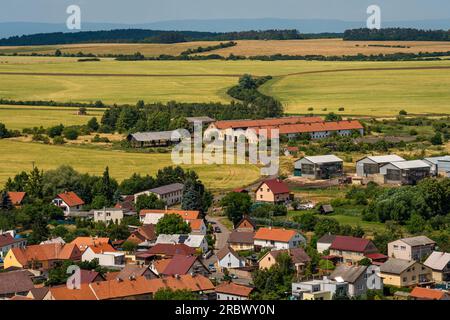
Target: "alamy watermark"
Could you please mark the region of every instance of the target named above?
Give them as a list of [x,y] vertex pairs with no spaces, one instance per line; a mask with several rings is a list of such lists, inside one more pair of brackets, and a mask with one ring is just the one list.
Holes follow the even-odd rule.
[[381,10],[380,6],[376,5],[370,5],[367,9],[366,13],[370,16],[367,19],[367,28],[370,29],[377,29],[377,30],[381,29]]
[[69,30],[81,30],[81,8],[77,5],[71,5],[67,7],[66,12],[69,16],[66,21],[66,25]]
[[173,148],[171,156],[173,163],[178,165],[183,164],[227,164],[231,165],[236,164],[262,164],[261,175],[277,175],[279,167],[279,129],[258,129],[236,130],[232,129],[220,130],[213,128],[209,128],[203,132],[202,123],[198,121],[194,123],[194,131],[192,135],[187,129],[181,129],[173,131],[171,141],[180,142]]

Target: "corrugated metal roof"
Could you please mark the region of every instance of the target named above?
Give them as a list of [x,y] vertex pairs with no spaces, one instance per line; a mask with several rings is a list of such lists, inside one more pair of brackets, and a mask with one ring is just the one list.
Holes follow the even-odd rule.
[[405,159],[397,155],[393,155],[395,154],[391,155],[373,156],[369,156],[365,157],[377,163],[383,163],[396,162],[405,161]]
[[172,131],[168,131],[154,132],[139,132],[131,134],[132,137],[137,141],[145,142],[148,141],[167,140],[171,140],[172,136],[172,135],[176,130]]
[[166,194],[169,193],[183,190],[184,185],[180,183],[173,183],[175,184],[171,184],[159,187],[152,189],[149,190],[149,192],[162,195],[162,194]]
[[338,157],[334,155],[323,155],[321,156],[308,156],[304,158],[312,162],[317,164],[324,163],[339,162],[343,162],[343,160]]
[[410,160],[412,161],[407,161],[391,162],[389,163],[400,169],[406,169],[425,168],[430,168],[430,165],[422,160]]
[[450,156],[443,156],[439,157],[432,157],[424,158],[424,160],[428,161],[434,164],[439,164],[437,163],[441,161],[446,162],[450,162]]

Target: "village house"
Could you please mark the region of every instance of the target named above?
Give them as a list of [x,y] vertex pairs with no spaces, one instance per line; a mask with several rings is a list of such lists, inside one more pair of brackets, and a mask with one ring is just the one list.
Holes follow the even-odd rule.
[[217,300],[249,300],[251,292],[254,291],[252,287],[242,285],[231,282],[223,282],[216,286],[215,291],[217,296],[216,297]]
[[368,277],[372,281],[370,285],[372,290],[373,289],[379,290],[382,289],[382,282],[376,272],[371,273],[369,274],[367,266],[356,266],[340,265],[332,272],[329,278],[336,281],[341,282],[348,282],[348,291],[347,293],[349,297],[361,296],[367,292],[368,288]]
[[234,228],[235,231],[240,232],[254,232],[256,228],[256,224],[253,221],[250,216],[246,215],[236,224],[236,225]]
[[148,266],[143,265],[127,264],[122,270],[117,273],[114,278],[119,280],[123,280],[132,279],[138,277],[144,277],[147,279],[153,279],[157,278],[157,275],[153,272],[152,272]]
[[110,222],[116,223],[120,224],[124,216],[124,213],[122,209],[112,208],[103,208],[105,209],[98,210],[94,210],[94,222],[102,222],[107,224]]
[[428,288],[416,287],[411,291],[410,295],[410,299],[411,298],[414,300],[450,300],[450,294],[447,292],[440,290],[430,289]]
[[231,248],[227,246],[225,246],[217,252],[216,257],[217,255],[217,262],[218,268],[219,270],[237,268],[245,267],[246,263],[245,264],[245,259],[241,257]]
[[177,135],[176,130],[174,131],[148,132],[139,132],[127,135],[127,140],[133,148],[159,147],[167,147],[173,144],[179,143],[181,140],[179,135]]
[[15,208],[20,208],[22,205],[26,195],[26,192],[15,192],[9,191],[7,192],[9,199],[10,197],[11,202]]
[[194,219],[192,220],[187,220],[188,223],[191,229],[191,234],[206,235],[207,233],[207,229],[206,224],[205,224],[203,219]]
[[336,237],[335,235],[327,234],[326,234],[317,240],[316,247],[318,253],[322,253],[325,251],[329,250],[330,247],[332,243]]
[[89,262],[97,258],[100,265],[104,267],[115,268],[123,268],[125,264],[125,253],[116,251],[111,245],[107,243],[99,244],[90,246],[83,252],[82,257],[82,261],[87,261]]
[[229,247],[236,251],[253,250],[254,248],[254,237],[255,233],[253,232],[241,232],[237,230],[235,230],[231,232],[227,241]]
[[359,177],[367,177],[381,173],[380,172],[380,168],[384,165],[393,162],[400,162],[406,160],[401,157],[397,155],[393,154],[391,155],[371,156],[367,156],[356,161],[356,175]]
[[131,232],[130,236],[127,239],[128,242],[131,242],[135,244],[139,247],[148,247],[155,242],[157,238],[155,230],[155,225],[151,224],[147,224],[149,225],[144,225],[137,228],[135,231]]
[[4,268],[7,269],[13,267],[43,271],[47,271],[55,266],[59,263],[66,260],[77,261],[81,261],[81,253],[77,246],[70,244],[66,245],[56,244],[45,244],[43,245],[33,245],[22,248],[13,248],[9,250],[4,259]]
[[394,258],[406,260],[415,260],[419,261],[426,257],[432,253],[436,244],[434,241],[425,236],[417,236],[415,237],[405,238],[401,239],[388,243],[388,255],[390,258]]
[[306,243],[306,239],[296,231],[292,230],[277,228],[266,228],[264,227],[259,229],[255,234],[254,239],[254,244],[255,248],[262,248],[283,249],[287,249],[294,248],[302,244]]
[[160,260],[155,260],[150,266],[150,270],[157,275],[161,277],[170,276],[192,274],[190,275],[199,274],[205,276],[210,275],[208,270],[199,259],[198,256],[189,255],[191,256],[179,255],[177,254],[172,257]]
[[296,282],[292,283],[292,296],[297,300],[332,300],[334,295],[339,295],[343,296],[348,294],[348,283],[343,281],[339,282],[330,279],[324,276],[323,279],[309,280],[311,281]]
[[308,156],[303,158],[296,161],[294,165],[295,168],[294,173],[295,176],[299,176],[311,179],[329,179],[343,176],[343,160],[339,158],[334,155],[324,155],[322,156]]
[[4,298],[10,298],[17,295],[22,296],[26,296],[30,290],[34,288],[32,279],[34,275],[30,272],[26,270],[18,270],[16,271],[4,272],[0,272],[0,300]]
[[206,236],[202,235],[178,235],[180,234],[170,235],[161,234],[157,237],[156,244],[184,244],[188,246],[196,249],[200,252],[208,252],[208,244],[206,238]]
[[20,238],[16,238],[9,232],[5,232],[7,233],[0,234],[0,258],[3,258],[8,252],[10,250],[13,248],[23,248],[25,247],[27,242],[26,239]]
[[390,285],[398,287],[412,287],[417,285],[421,285],[430,284],[432,281],[432,272],[430,268],[416,261],[409,261],[401,259],[390,258],[390,259],[380,266],[380,274],[383,279],[383,283],[386,285]]
[[155,188],[135,194],[135,202],[137,202],[138,197],[142,195],[147,195],[154,194],[159,199],[165,202],[169,207],[176,204],[181,203],[183,192],[184,185],[180,183],[171,184]]
[[430,176],[431,174],[431,165],[421,160],[414,160],[410,161],[391,162],[380,167],[380,173],[384,178],[384,183],[389,184],[410,185],[414,185],[421,180]]
[[374,253],[378,253],[378,249],[375,246],[370,240],[348,236],[335,236],[329,248],[330,255],[339,257],[342,262],[348,264],[353,264],[365,258],[366,255]]
[[56,198],[52,201],[55,205],[61,208],[64,212],[65,216],[69,215],[71,211],[80,211],[82,207],[85,203],[76,193],[71,191],[70,192],[66,192],[58,194]]
[[293,264],[297,275],[303,274],[307,263],[311,261],[311,259],[304,250],[303,248],[294,248],[290,249],[275,250],[269,251],[258,261],[259,269],[269,269],[276,264],[276,260],[279,255],[283,253],[288,254],[291,258]]
[[175,214],[179,215],[186,221],[199,219],[200,213],[199,211],[191,210],[192,211],[186,210],[164,209],[165,210],[153,209],[144,209],[139,212],[140,220],[144,225],[148,224],[152,224],[156,225],[160,219],[166,215],[171,214]]
[[445,283],[450,281],[450,253],[445,252],[433,251],[425,261],[424,265],[432,270],[432,276],[433,280],[437,283]]
[[70,243],[77,246],[81,252],[83,252],[90,246],[95,246],[105,244],[110,244],[110,239],[105,237],[77,237]]
[[286,183],[278,179],[273,179],[264,181],[257,187],[255,200],[258,202],[264,202],[276,204],[286,203],[290,198],[290,193],[289,188]]

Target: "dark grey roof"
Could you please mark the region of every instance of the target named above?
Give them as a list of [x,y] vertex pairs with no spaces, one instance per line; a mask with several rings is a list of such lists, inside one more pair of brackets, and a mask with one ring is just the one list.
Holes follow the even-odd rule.
[[254,232],[244,232],[234,231],[232,232],[231,232],[228,239],[228,243],[236,243],[253,244],[254,242]]
[[144,142],[151,141],[168,140],[170,141],[175,130],[174,131],[170,131],[152,132],[140,132],[134,133],[129,135],[137,141]]
[[325,204],[321,206],[322,210],[326,213],[330,213],[334,211],[333,207],[331,207],[333,206],[329,204]]
[[336,280],[336,278],[340,277],[346,282],[353,283],[366,271],[367,267],[365,266],[353,266],[341,265],[336,268],[330,276],[330,279],[335,280]]
[[27,292],[34,287],[32,280],[33,275],[31,272],[24,270],[20,270],[18,271],[4,272],[0,273],[0,295],[8,295],[17,293],[22,292]]
[[415,261],[411,261],[399,259],[391,258],[390,259],[380,266],[380,270],[382,273],[395,274],[400,274],[405,270],[415,264]]
[[321,237],[321,238],[317,240],[317,243],[324,243],[331,244],[334,240],[336,237],[335,235],[327,234],[326,234]]
[[150,190],[148,191],[152,193],[159,194],[160,195],[183,190],[184,185],[180,183],[173,183],[175,184],[171,184],[159,187]]

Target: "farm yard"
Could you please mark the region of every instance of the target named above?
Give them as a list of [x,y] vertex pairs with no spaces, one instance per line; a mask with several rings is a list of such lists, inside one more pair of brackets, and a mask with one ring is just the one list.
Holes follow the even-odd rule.
[[[40,169],[45,170],[54,169],[61,165],[69,165],[79,172],[101,175],[107,165],[109,167],[111,175],[119,181],[129,177],[134,173],[155,175],[158,169],[173,165],[170,153],[158,154],[131,153],[118,151],[102,150],[72,146],[55,146],[15,141],[4,139],[0,141],[0,186],[5,183],[9,177],[13,176],[23,170],[27,171],[31,170],[33,163]],[[207,187],[213,190],[227,190],[251,183],[259,179],[260,175],[259,167],[252,165],[189,165],[182,168],[195,170]]]
[[450,61],[367,62],[278,61],[137,61],[124,62],[107,59],[97,62],[77,62],[71,58],[17,57],[0,57],[0,96],[7,99],[22,100],[44,100],[90,102],[100,100],[106,103],[128,103],[133,104],[140,100],[147,102],[167,102],[173,100],[184,102],[226,102],[232,100],[226,93],[227,89],[236,84],[239,76],[246,73],[256,76],[270,75],[276,77],[262,86],[261,92],[279,98],[285,106],[286,112],[295,114],[310,113],[324,114],[333,111],[345,115],[360,115],[389,116],[396,115],[401,108],[412,114],[435,113],[450,113],[449,94],[448,90]]

